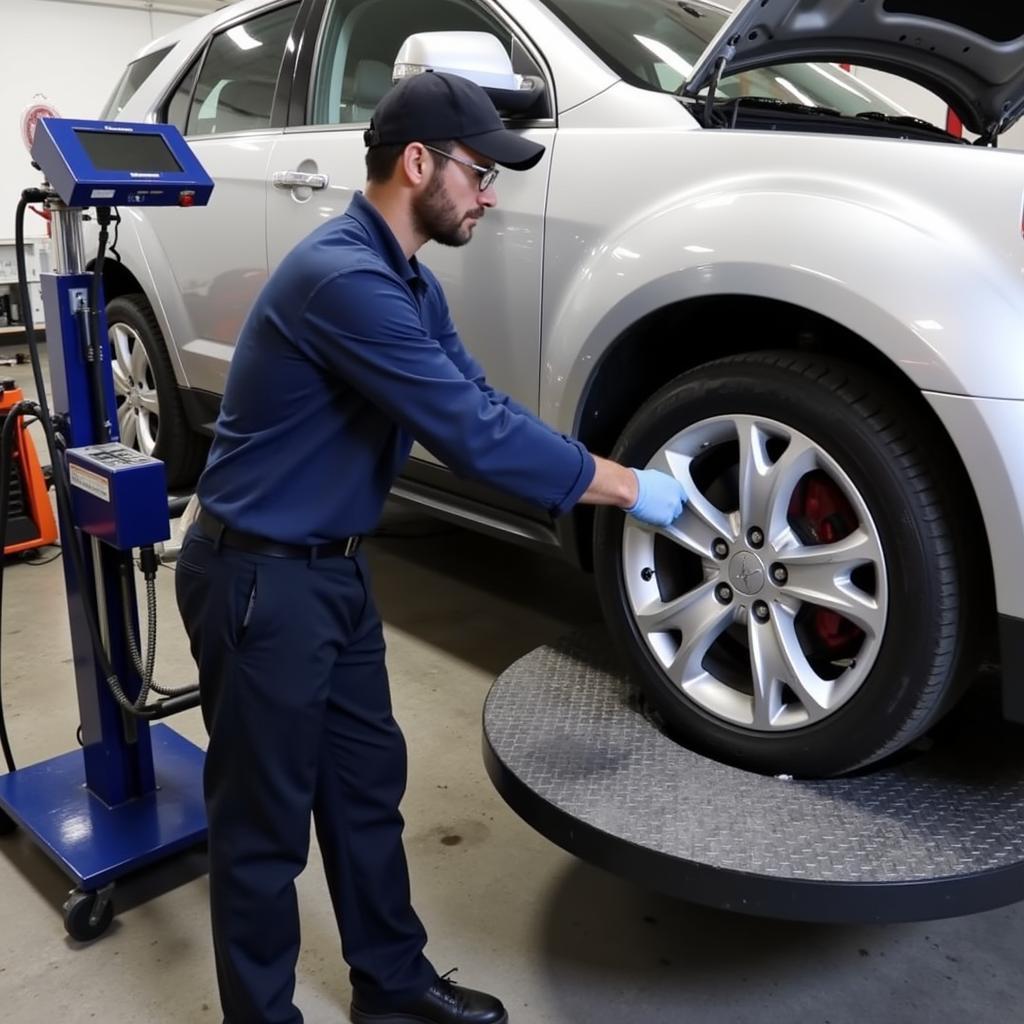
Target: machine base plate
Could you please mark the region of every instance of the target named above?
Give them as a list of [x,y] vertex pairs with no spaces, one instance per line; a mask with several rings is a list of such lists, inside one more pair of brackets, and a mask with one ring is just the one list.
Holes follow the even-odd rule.
[[206,822],[202,785],[203,751],[164,724],[150,728],[157,790],[147,796],[110,808],[86,789],[83,754],[79,749],[0,776],[0,808],[29,833],[83,891],[93,891],[130,872],[205,840]]

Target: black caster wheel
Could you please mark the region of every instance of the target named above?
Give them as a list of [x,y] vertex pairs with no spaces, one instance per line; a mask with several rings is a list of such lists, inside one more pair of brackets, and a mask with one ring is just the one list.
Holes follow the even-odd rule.
[[104,933],[111,924],[114,914],[114,908],[108,888],[94,892],[86,892],[76,889],[71,891],[63,906],[64,923],[67,932],[75,941],[86,942],[94,940]]
[[17,827],[16,822],[4,812],[0,810],[0,836],[5,836],[14,832]]

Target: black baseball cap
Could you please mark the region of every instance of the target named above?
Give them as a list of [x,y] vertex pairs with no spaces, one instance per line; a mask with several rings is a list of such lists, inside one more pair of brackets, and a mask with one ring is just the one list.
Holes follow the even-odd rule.
[[465,77],[438,72],[427,71],[404,79],[392,88],[378,103],[363,139],[368,147],[418,141],[426,143],[452,139],[463,143],[498,164],[514,170],[527,170],[539,162],[546,148],[505,128],[494,105],[483,88]]

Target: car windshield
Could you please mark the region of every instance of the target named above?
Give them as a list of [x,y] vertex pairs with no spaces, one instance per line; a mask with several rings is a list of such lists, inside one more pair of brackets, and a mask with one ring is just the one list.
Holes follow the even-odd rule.
[[[732,12],[729,7],[707,0],[543,0],[616,73],[633,85],[674,94],[688,80],[698,59]],[[722,78],[717,93],[720,98],[765,97],[812,107],[825,107],[850,115],[873,111],[887,115],[907,115],[907,111],[855,77],[832,64],[816,63],[766,67]]]

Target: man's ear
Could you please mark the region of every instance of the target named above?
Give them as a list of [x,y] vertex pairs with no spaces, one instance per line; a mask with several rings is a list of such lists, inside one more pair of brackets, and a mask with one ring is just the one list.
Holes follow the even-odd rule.
[[432,164],[429,153],[421,143],[413,142],[406,146],[399,161],[399,166],[407,184],[416,187],[420,186],[429,178]]

